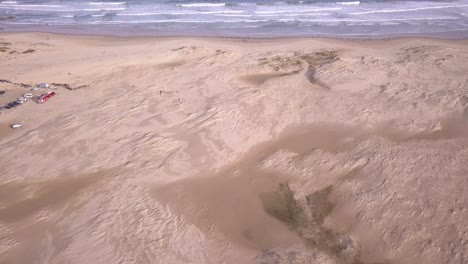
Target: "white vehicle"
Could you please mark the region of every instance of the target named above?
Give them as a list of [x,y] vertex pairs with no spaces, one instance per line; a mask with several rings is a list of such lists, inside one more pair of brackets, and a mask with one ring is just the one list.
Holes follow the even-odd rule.
[[12,124],[11,127],[12,128],[14,129],[22,127],[23,125],[19,123],[14,123],[16,124]]
[[31,93],[27,93],[22,96],[25,98],[32,98],[33,96],[33,94]]
[[22,104],[26,102],[27,102],[28,99],[24,97],[21,97],[16,100],[16,102],[20,103],[18,104]]

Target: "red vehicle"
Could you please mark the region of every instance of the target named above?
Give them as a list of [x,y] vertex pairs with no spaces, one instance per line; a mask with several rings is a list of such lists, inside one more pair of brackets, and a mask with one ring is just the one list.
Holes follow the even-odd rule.
[[56,95],[57,94],[53,91],[51,91],[47,93],[42,95],[38,98],[38,103],[43,103],[45,102],[52,97]]

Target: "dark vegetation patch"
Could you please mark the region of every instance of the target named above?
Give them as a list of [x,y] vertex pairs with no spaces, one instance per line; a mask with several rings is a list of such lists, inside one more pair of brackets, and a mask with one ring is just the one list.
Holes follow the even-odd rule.
[[280,55],[269,58],[262,58],[258,59],[260,67],[265,65],[270,67],[271,68],[275,71],[282,71],[289,70],[292,68],[300,68],[301,66],[301,61],[298,59],[293,57],[285,56],[278,56]]
[[[324,227],[324,220],[332,212],[335,207],[335,203],[330,200],[330,195],[333,189],[333,185],[315,192],[305,197],[305,201],[296,200],[292,191],[288,183],[281,183],[276,191],[261,194],[262,202],[265,212],[288,225],[301,236],[309,247],[325,252],[336,259],[337,263],[360,264],[370,264],[362,259],[361,246],[348,235]],[[263,255],[263,260],[270,259]],[[279,255],[272,259],[279,259]]]
[[61,87],[69,90],[76,90],[84,88],[88,88],[90,86],[88,85],[82,85],[74,87],[73,88],[70,84],[64,83],[52,83],[53,86]]
[[327,64],[333,63],[339,59],[338,55],[338,51],[322,50],[324,51],[320,51],[312,53],[301,55],[300,58],[307,63],[309,67],[305,75],[308,81],[313,84],[317,85],[328,90],[331,88],[328,85],[315,78],[315,74],[317,69]]
[[36,50],[32,49],[28,49],[28,50],[21,52],[24,54],[34,53]]
[[15,85],[20,87],[27,88],[31,88],[32,86],[33,85],[22,83],[18,83],[14,82],[4,79],[0,79],[0,83],[6,83]]
[[[72,87],[70,84],[66,83],[52,83],[50,84],[57,87],[61,87],[70,90],[75,90],[83,88],[87,88],[90,86],[88,85],[83,85]],[[24,83],[20,83],[14,82],[4,79],[0,79],[0,83],[6,83],[14,85],[25,88],[31,88],[34,86],[29,84]]]

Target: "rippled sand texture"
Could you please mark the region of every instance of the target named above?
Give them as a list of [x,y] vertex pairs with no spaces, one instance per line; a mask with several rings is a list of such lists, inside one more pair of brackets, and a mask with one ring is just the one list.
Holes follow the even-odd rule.
[[[0,106],[29,90],[20,86],[43,82],[64,84],[57,89],[58,95],[41,105],[31,102],[17,108],[2,110],[0,117],[0,263],[364,263],[468,263],[468,80],[468,42],[407,39],[384,41],[354,41],[314,39],[250,40],[168,38],[144,38],[136,39],[66,36],[46,34],[3,34],[0,69],[0,90],[7,90],[0,98]],[[24,127],[13,130],[7,126],[14,122],[22,122]]]

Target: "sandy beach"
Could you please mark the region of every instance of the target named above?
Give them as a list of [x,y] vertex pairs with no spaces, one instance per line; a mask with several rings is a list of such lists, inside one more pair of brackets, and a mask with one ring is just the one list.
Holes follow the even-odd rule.
[[[31,90],[39,83],[54,84],[56,95],[41,105],[31,100],[22,105],[0,111],[0,263],[91,263],[98,264],[131,263],[337,263],[388,264],[433,263],[456,264],[468,262],[468,41],[407,38],[387,40],[181,38],[131,38],[59,35],[44,33],[1,33],[0,38],[0,92],[0,107],[27,93],[39,96],[51,89]],[[10,129],[12,123],[22,123],[22,128]]]

